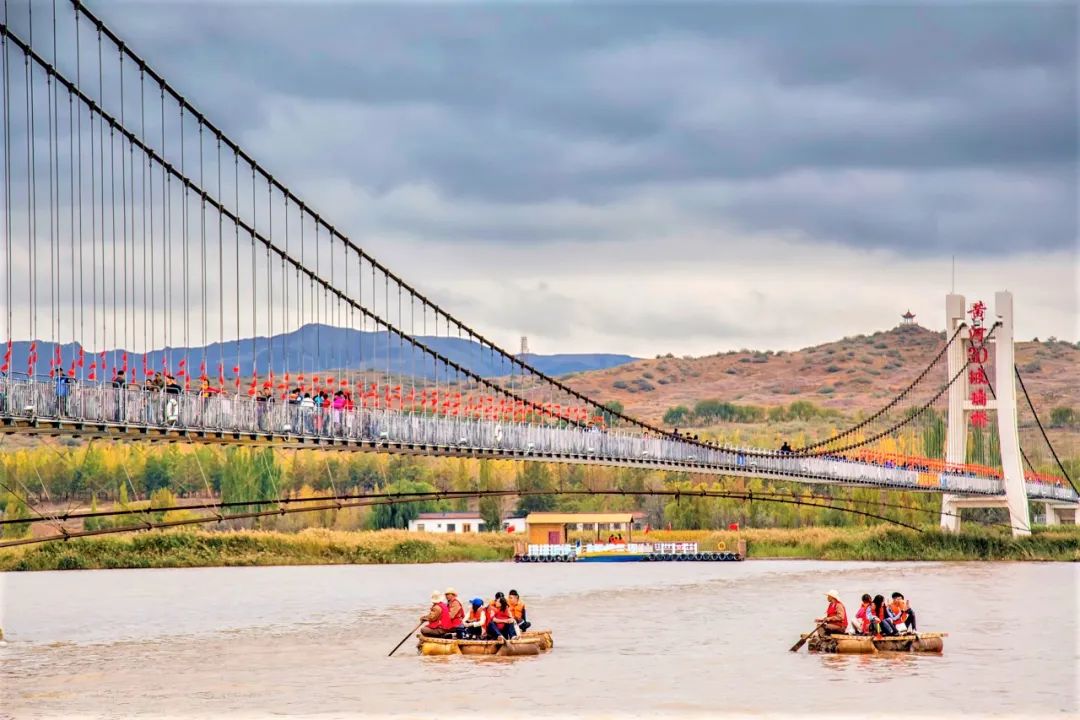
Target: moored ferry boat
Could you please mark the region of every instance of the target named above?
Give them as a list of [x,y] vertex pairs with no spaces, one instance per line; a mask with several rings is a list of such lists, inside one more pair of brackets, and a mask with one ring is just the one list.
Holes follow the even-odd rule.
[[514,562],[631,562],[654,561],[739,561],[745,558],[745,541],[740,541],[739,552],[731,552],[722,547],[713,551],[702,551],[696,542],[638,543],[538,544],[520,545],[515,549]]

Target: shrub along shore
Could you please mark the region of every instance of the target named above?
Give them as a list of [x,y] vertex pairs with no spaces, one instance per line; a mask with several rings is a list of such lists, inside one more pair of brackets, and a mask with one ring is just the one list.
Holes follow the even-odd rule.
[[[229,531],[170,531],[74,540],[0,551],[0,571],[121,568],[466,562],[511,560],[516,536],[503,534],[420,535],[399,530],[350,532],[310,529],[295,533],[252,530]],[[1039,561],[1080,561],[1080,526],[1039,527],[1030,538],[1015,539],[1003,528],[970,527],[958,534],[943,533],[935,529],[922,532],[880,526],[861,528],[754,529],[739,531],[655,531],[646,536],[649,541],[697,541],[703,550],[734,549],[740,538],[747,540],[749,558],[786,558],[832,560],[892,561],[1024,560]]]

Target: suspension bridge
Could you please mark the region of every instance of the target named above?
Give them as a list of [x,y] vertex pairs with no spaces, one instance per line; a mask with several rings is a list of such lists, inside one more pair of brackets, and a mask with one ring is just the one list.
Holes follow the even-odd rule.
[[[242,148],[84,5],[73,2],[5,3],[2,30],[3,257],[0,330],[7,337],[0,372],[0,434],[118,440],[313,448],[607,465],[942,494],[941,526],[957,529],[962,507],[1006,507],[1014,533],[1030,533],[1029,501],[1042,502],[1047,522],[1080,522],[1077,492],[1041,423],[1014,362],[1012,295],[998,292],[992,309],[954,294],[946,297],[946,338],[928,366],[910,369],[911,382],[889,402],[831,437],[787,451],[709,443],[618,412],[503,348],[410,285],[335,226]],[[334,496],[330,507],[417,499]],[[902,437],[920,440],[911,452],[884,451]],[[220,521],[223,503],[214,503],[202,522]],[[1038,431],[1021,438],[1020,419]]]

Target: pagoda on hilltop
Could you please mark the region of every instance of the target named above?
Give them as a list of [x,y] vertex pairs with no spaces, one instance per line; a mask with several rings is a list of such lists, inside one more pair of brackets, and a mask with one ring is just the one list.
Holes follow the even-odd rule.
[[915,319],[916,315],[914,314],[908,309],[905,313],[901,315],[902,320],[901,324],[902,326],[915,324]]

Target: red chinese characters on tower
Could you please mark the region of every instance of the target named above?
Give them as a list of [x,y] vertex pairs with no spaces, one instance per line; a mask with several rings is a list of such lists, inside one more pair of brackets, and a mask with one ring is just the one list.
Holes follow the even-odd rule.
[[986,306],[983,302],[979,301],[972,304],[970,311],[971,323],[968,334],[967,361],[969,366],[968,371],[968,383],[971,387],[970,404],[977,409],[970,413],[969,419],[972,426],[978,428],[986,427],[989,422],[987,411],[983,409],[987,406],[987,391],[989,380],[983,364],[988,361],[988,350],[986,346],[987,335],[985,326]]

